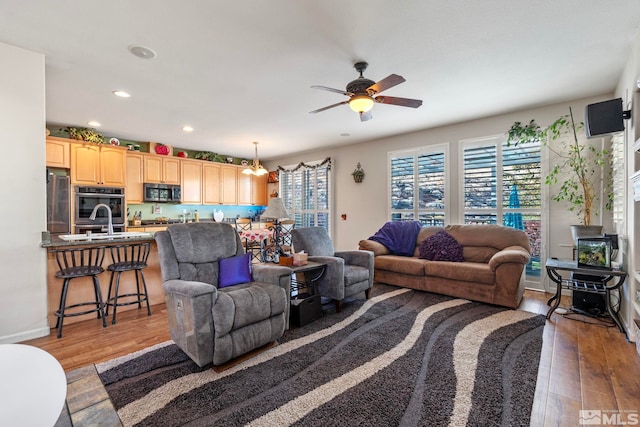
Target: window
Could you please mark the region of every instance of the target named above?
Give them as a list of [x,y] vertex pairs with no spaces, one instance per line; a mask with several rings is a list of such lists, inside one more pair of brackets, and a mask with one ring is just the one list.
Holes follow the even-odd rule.
[[540,144],[528,144],[507,146],[504,136],[462,142],[462,167],[463,175],[462,190],[463,222],[473,224],[499,224],[523,230],[527,233],[531,244],[532,258],[527,268],[527,277],[540,277],[541,226],[541,185]]
[[391,221],[419,220],[423,225],[435,225],[444,226],[446,217],[446,204],[448,196],[446,174],[447,146],[439,145],[406,151],[394,152],[389,153],[390,189],[390,203]]
[[612,191],[613,195],[612,212],[612,217],[617,234],[623,234],[625,229],[624,214],[625,210],[626,190],[626,174],[624,156],[624,139],[622,134],[612,137],[612,161],[611,165],[612,177]]
[[330,231],[330,182],[331,160],[328,158],[323,161],[318,161],[306,163],[301,163],[291,168],[278,167],[280,173],[279,190],[284,206],[295,221],[297,227],[321,226]]

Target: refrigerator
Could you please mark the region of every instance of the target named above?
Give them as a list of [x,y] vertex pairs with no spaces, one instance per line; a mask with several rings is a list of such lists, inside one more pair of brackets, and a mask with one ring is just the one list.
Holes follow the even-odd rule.
[[68,234],[70,233],[70,179],[68,176],[58,175],[47,172],[47,229],[51,235]]

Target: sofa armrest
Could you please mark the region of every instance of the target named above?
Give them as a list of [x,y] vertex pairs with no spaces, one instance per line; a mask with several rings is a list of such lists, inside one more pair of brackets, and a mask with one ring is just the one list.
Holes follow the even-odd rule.
[[493,255],[488,264],[492,271],[496,271],[499,266],[506,263],[515,263],[524,265],[528,263],[530,259],[530,255],[528,251],[524,248],[520,246],[509,246],[500,251]]
[[361,240],[359,243],[359,250],[365,250],[372,251],[375,256],[391,254],[387,247],[380,243],[375,241],[369,240]]

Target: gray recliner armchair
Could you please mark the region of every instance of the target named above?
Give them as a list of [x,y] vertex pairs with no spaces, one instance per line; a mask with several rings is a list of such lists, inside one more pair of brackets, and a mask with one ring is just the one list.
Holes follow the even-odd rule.
[[373,285],[374,259],[373,251],[357,250],[335,252],[333,244],[325,228],[321,227],[304,227],[291,230],[293,248],[295,252],[303,251],[308,254],[308,260],[325,263],[327,267],[324,275],[318,282],[317,291],[321,296],[333,299],[336,305],[336,311],[341,312],[343,299],[364,291],[367,299],[369,298],[371,289]]
[[281,338],[288,326],[291,277],[291,268],[274,265],[252,265],[252,281],[219,288],[220,271],[220,260],[229,258],[226,262],[237,260],[230,258],[245,254],[240,239],[231,225],[223,223],[174,224],[165,231],[155,233],[155,239],[157,243],[171,337],[175,343],[201,367],[209,364],[220,365],[230,360]]

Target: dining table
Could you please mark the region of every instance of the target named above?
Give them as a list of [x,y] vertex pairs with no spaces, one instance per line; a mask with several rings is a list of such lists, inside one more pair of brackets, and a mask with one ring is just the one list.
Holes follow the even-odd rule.
[[[254,228],[256,229],[239,230],[238,233],[241,239],[245,240],[246,250],[252,252],[254,258],[255,258],[261,262],[265,262],[267,257],[265,251],[266,250],[268,241],[273,238],[274,230],[270,228]],[[254,248],[259,248],[259,251],[254,251]]]

